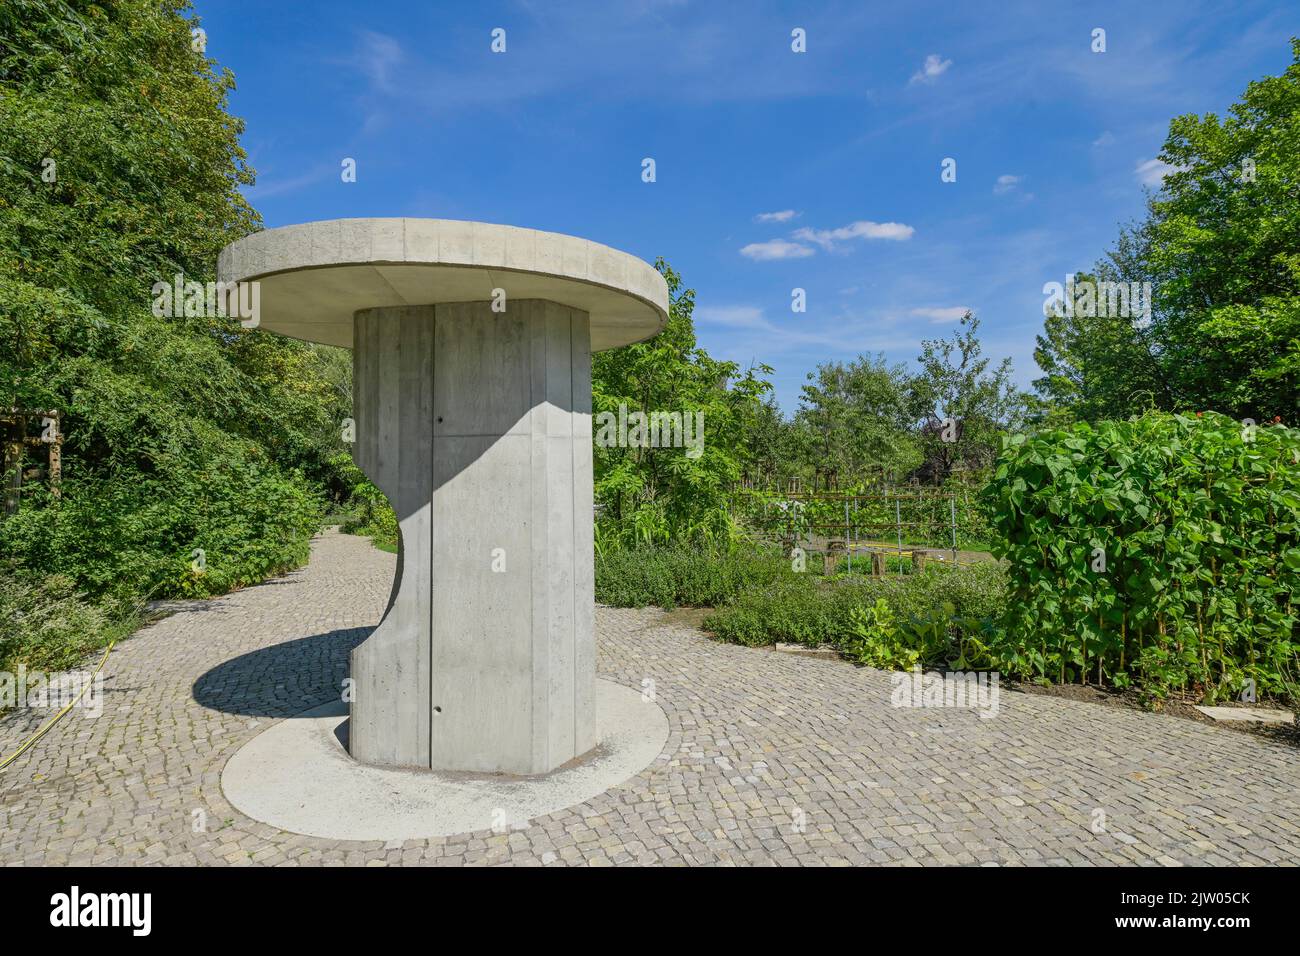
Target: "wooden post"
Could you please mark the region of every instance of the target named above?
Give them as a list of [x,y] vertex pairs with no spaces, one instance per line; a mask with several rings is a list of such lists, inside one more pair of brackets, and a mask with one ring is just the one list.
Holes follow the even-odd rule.
[[923,550],[913,550],[911,555],[912,567],[914,573],[919,573],[923,571],[925,567],[927,556],[927,552]]
[[54,425],[54,436],[49,448],[49,458],[48,481],[52,499],[58,500],[61,495],[60,489],[61,475],[61,447],[63,440],[63,435],[61,429],[61,416],[59,410],[54,410],[49,413]]
[[846,546],[845,541],[837,539],[831,539],[828,543],[825,561],[825,575],[828,577],[833,576],[837,571],[841,555],[845,553]]
[[872,564],[872,575],[876,577],[882,577],[885,573],[885,553],[874,550],[871,554]]
[[903,545],[902,534],[901,511],[900,499],[896,495],[895,499],[896,511],[896,524],[898,547],[899,569],[899,574],[902,575],[902,559]]
[[852,541],[852,532],[850,524],[850,513],[848,499],[845,498],[844,503],[845,525],[845,537],[844,541],[846,556],[846,564],[848,573],[852,574],[852,563],[851,559],[852,553],[851,547]]
[[949,499],[951,520],[952,546],[953,563],[955,568],[958,562],[957,535],[955,503],[955,493],[952,493]]
[[[34,480],[47,480],[53,499],[60,497],[62,428],[59,410],[34,410],[11,407],[5,412],[0,412],[0,441],[3,445],[3,455],[0,483],[4,488],[4,515],[12,515],[18,511],[21,501],[21,490],[24,479],[23,461],[27,445],[36,450],[44,446],[47,456],[47,467],[36,466],[28,477]],[[40,424],[40,435],[33,436],[28,433],[33,420]]]
[[22,444],[18,442],[5,442],[4,461],[5,498],[4,511],[6,515],[11,515],[17,512],[20,500],[22,477]]

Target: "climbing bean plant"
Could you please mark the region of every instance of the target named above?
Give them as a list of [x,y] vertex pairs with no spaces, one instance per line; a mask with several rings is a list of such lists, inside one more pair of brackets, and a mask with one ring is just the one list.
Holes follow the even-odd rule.
[[1108,421],[1006,438],[985,497],[999,538],[994,549],[1007,562],[1011,589],[1005,627],[992,651],[1003,670],[1024,678],[1140,687],[1154,695],[1193,694],[1210,701],[1254,694],[1295,699],[1300,668],[1300,627],[1295,594],[1300,583],[1300,431],[1277,423],[1258,426],[1209,412],[1195,416],[1152,413],[1125,421]]

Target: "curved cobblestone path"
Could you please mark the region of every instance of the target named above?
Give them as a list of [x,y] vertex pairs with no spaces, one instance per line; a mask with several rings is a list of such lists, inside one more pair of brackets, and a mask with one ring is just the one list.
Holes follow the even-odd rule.
[[[271,722],[336,697],[349,651],[379,620],[396,562],[363,539],[330,532],[316,539],[310,566],[271,582],[207,602],[192,602],[118,646],[106,665],[103,717],[91,720],[74,711],[0,777],[0,861],[10,864],[619,864],[1278,864],[1300,860],[1300,754],[1282,744],[1193,722],[1041,696],[1002,693],[999,715],[985,720],[969,710],[892,708],[888,674],[843,663],[718,644],[657,610],[598,609],[599,673],[634,688],[650,677],[672,728],[663,754],[639,776],[585,804],[532,821],[528,828],[391,844],[327,841],[285,832],[250,820],[227,804],[218,781],[226,759]],[[0,752],[11,753],[40,721],[17,712],[0,721]]]

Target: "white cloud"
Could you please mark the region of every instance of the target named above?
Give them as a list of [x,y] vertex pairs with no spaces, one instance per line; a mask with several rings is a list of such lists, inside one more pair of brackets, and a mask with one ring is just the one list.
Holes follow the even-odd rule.
[[362,30],[360,47],[352,59],[352,64],[368,78],[374,89],[380,92],[390,94],[396,91],[393,75],[393,69],[401,64],[405,55],[399,42],[392,37],[378,32]]
[[761,213],[754,217],[756,222],[766,223],[770,222],[783,223],[797,217],[800,214],[790,209],[780,211]]
[[939,324],[957,321],[963,317],[967,311],[972,311],[966,306],[956,306],[952,307],[918,308],[912,309],[910,315],[927,318],[934,324]]
[[1003,174],[998,177],[992,190],[996,194],[1004,194],[1013,190],[1021,181],[1021,177],[1009,174]]
[[267,180],[259,177],[254,185],[246,187],[250,195],[258,202],[274,196],[297,192],[305,188],[318,184],[338,175],[337,167],[330,165],[319,165],[300,176],[278,179],[273,176]]
[[829,252],[836,243],[853,239],[879,239],[901,241],[909,240],[915,232],[913,227],[896,222],[880,223],[869,221],[856,221],[846,226],[828,230],[818,230],[807,227],[796,230],[792,235],[796,239],[815,243]]
[[1134,171],[1140,182],[1146,186],[1159,187],[1168,175],[1180,171],[1178,167],[1173,166],[1157,158],[1139,162]]
[[800,317],[788,316],[780,320],[767,317],[761,308],[748,305],[697,306],[694,313],[698,328],[709,329],[723,340],[716,354],[744,363],[752,357],[797,352],[808,354],[814,361],[821,361],[827,353],[854,355],[865,352],[884,351],[915,354],[921,338],[913,331],[902,329],[889,317],[876,314],[864,315],[848,311],[841,312],[831,323],[807,323]]
[[766,242],[758,243],[752,243],[741,248],[740,253],[748,258],[758,261],[762,261],[801,258],[812,256],[815,250],[805,245],[780,239],[775,239]]
[[697,308],[693,314],[696,319],[703,322],[735,328],[751,328],[771,329],[771,324],[764,319],[762,310],[755,306],[707,306]]
[[1115,136],[1108,130],[1102,132],[1098,138],[1092,142],[1092,146],[1098,148],[1103,148],[1112,145],[1115,141]]
[[926,58],[921,70],[914,74],[908,84],[925,83],[932,83],[950,68],[952,61],[943,59],[937,54],[930,54]]

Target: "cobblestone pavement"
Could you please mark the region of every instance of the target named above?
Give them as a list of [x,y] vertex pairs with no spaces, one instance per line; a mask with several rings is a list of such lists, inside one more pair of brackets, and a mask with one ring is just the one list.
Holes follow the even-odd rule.
[[[328,533],[316,541],[310,566],[274,581],[208,602],[193,602],[120,645],[107,661],[103,717],[70,715],[0,777],[0,860],[10,864],[630,864],[1278,864],[1300,860],[1300,754],[1282,744],[1193,722],[1041,696],[1003,692],[998,715],[984,720],[971,710],[892,708],[890,675],[840,662],[719,644],[658,610],[598,609],[599,672],[634,688],[650,677],[672,729],[663,753],[644,773],[584,804],[533,821],[524,829],[397,843],[328,841],[284,832],[244,817],[226,802],[218,780],[224,763],[240,746],[275,720],[336,697],[349,651],[380,618],[396,561],[360,538]],[[21,712],[0,720],[0,753],[11,753],[38,722]]]

